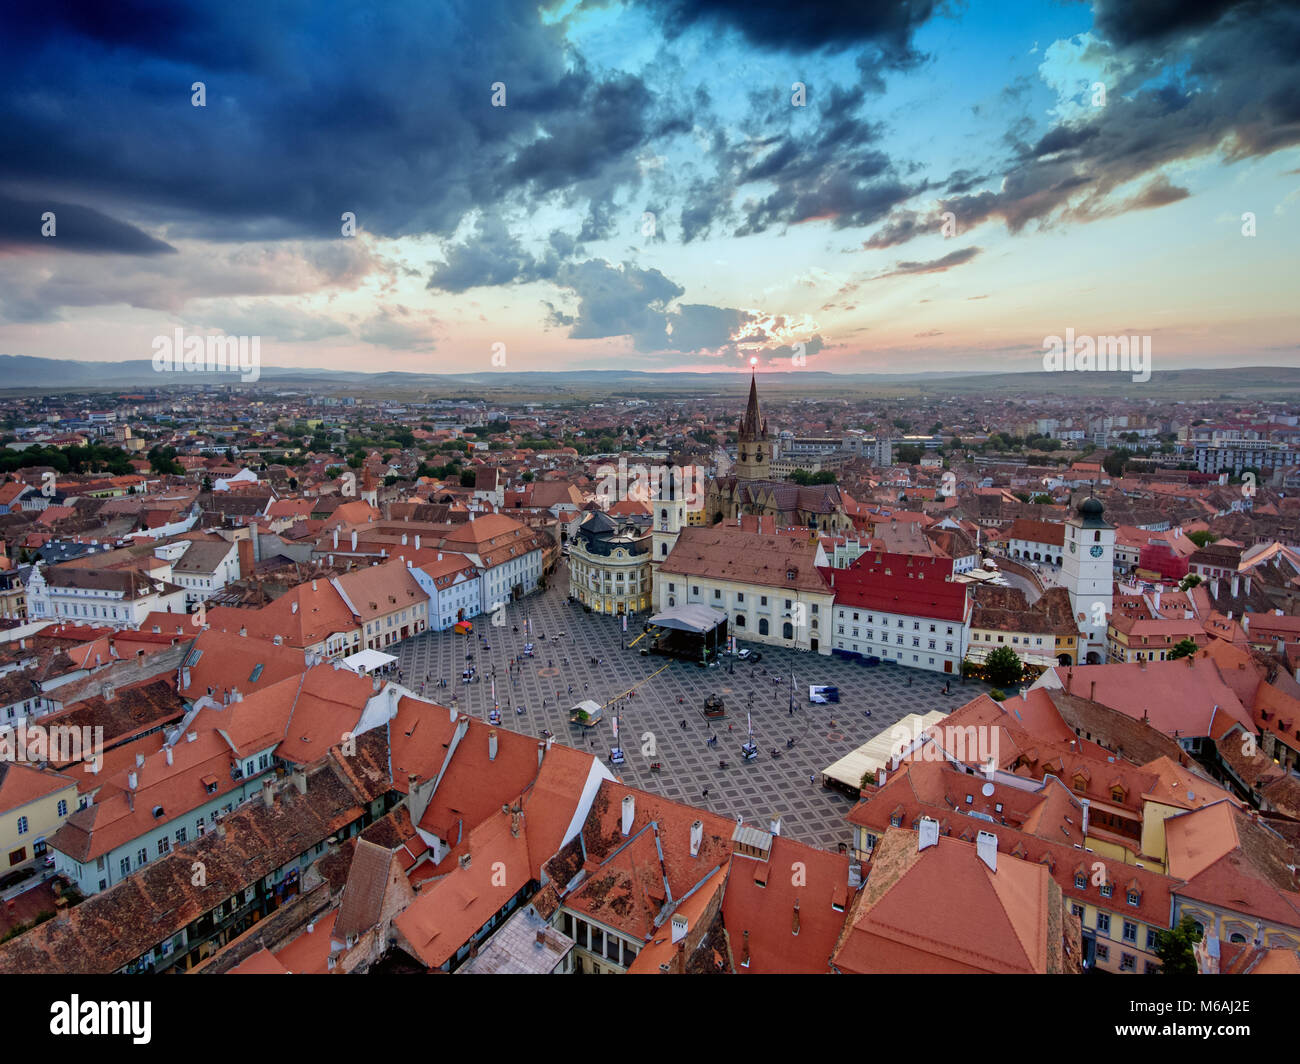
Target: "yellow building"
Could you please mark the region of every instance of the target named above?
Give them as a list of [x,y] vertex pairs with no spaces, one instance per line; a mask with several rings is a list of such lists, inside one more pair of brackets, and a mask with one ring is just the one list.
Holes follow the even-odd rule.
[[652,606],[651,531],[632,523],[619,524],[607,514],[597,511],[586,515],[569,542],[569,597],[597,612],[615,615],[648,612]]
[[0,751],[6,756],[0,763],[0,874],[43,858],[46,852],[46,841],[77,807],[77,785],[74,777],[26,763],[10,760],[15,752],[13,741],[0,738]]

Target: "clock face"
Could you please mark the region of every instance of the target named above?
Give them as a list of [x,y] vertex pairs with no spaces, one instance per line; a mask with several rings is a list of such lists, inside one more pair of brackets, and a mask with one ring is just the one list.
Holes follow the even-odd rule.
[[1076,553],[1076,543],[1072,540],[1069,545],[1071,553]]
[[1093,545],[1090,550],[1091,555],[1095,558],[1101,558],[1104,552],[1102,546],[1098,545]]

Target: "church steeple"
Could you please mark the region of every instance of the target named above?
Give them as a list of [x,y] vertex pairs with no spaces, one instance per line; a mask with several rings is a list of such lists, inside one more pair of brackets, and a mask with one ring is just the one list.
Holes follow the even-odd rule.
[[736,478],[749,481],[770,479],[770,448],[768,442],[766,423],[761,416],[756,385],[756,372],[753,372],[746,411],[738,430],[738,458]]

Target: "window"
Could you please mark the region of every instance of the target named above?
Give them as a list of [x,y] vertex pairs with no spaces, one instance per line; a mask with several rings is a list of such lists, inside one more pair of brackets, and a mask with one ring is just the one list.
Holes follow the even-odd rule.
[[1150,952],[1154,952],[1158,942],[1157,933],[1153,928],[1148,928],[1146,935],[1146,949]]
[[769,623],[767,618],[760,618],[758,631],[760,635],[769,635]]
[[57,811],[58,815],[62,817],[67,815],[67,800],[61,800],[58,802]]
[[147,863],[148,857],[147,848],[142,847],[138,850],[137,857],[137,864],[141,866]]
[[1084,910],[1082,906],[1076,903],[1071,903],[1071,912],[1073,916],[1082,919],[1084,914]]
[[1113,883],[1107,882],[1102,884],[1100,891],[1102,897],[1107,898],[1111,897],[1113,893]]
[[1122,953],[1121,958],[1120,971],[1136,971],[1136,957],[1128,953]]
[[1110,914],[1099,911],[1097,915],[1097,932],[1109,935],[1110,931]]
[[162,836],[157,843],[157,851],[159,856],[162,856],[168,853],[170,849],[170,842],[167,836]]
[[1137,940],[1137,925],[1130,921],[1124,920],[1123,925],[1122,936],[1124,941],[1136,944]]
[[22,835],[28,832],[28,819],[24,816],[19,816],[17,822],[17,831],[18,835]]
[[1096,957],[1098,961],[1107,961],[1109,956],[1109,950],[1107,945],[1101,944],[1100,943],[1096,945]]
[[1127,901],[1130,906],[1137,906],[1140,902],[1140,895],[1134,891],[1129,891],[1127,894]]
[[119,861],[120,874],[124,877],[130,873],[130,860],[129,856],[125,856]]

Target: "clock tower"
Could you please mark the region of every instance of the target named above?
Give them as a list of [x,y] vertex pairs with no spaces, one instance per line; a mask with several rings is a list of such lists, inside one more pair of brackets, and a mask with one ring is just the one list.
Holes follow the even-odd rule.
[[1079,505],[1075,513],[1065,523],[1064,551],[1062,571],[1063,582],[1069,593],[1076,625],[1079,630],[1079,664],[1097,664],[1106,662],[1107,633],[1113,605],[1115,527],[1105,520],[1103,503],[1091,496]]

